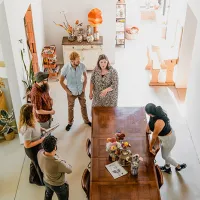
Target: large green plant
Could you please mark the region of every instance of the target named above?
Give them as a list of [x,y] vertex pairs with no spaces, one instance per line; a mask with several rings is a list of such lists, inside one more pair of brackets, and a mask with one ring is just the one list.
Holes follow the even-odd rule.
[[13,109],[11,113],[8,113],[8,112],[4,110],[0,110],[0,127],[2,127],[0,131],[0,139],[4,138],[5,136],[6,135],[14,131],[18,132],[17,131],[17,128],[15,124],[15,118]]
[[26,89],[30,91],[32,88],[33,83],[34,85],[34,74],[32,62],[31,60],[29,67],[29,70],[28,70],[24,60],[24,55],[22,49],[21,51],[21,56],[23,64],[26,74],[26,80],[22,80],[23,84],[24,83],[26,87]]

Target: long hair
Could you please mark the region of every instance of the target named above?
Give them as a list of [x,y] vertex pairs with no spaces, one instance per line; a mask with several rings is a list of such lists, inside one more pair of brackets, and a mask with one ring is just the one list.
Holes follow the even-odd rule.
[[166,112],[163,110],[161,106],[156,106],[156,105],[152,103],[148,103],[145,107],[145,110],[147,114],[150,114],[154,116],[158,119],[161,119],[165,122],[169,122],[169,119]]
[[32,104],[26,104],[22,106],[20,110],[20,116],[19,125],[19,129],[20,131],[21,127],[25,125],[25,126],[34,127],[35,127],[35,121],[33,113],[33,108]]
[[106,69],[109,70],[110,66],[110,63],[107,56],[105,54],[101,54],[101,56],[100,54],[97,62],[97,66],[100,70],[101,69],[100,64],[99,64],[101,60],[105,60],[104,59],[108,62],[107,65]]

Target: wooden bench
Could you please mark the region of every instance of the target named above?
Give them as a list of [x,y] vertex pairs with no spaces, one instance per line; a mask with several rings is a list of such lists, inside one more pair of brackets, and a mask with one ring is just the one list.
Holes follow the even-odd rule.
[[158,59],[157,53],[153,52],[152,55],[152,64],[151,75],[151,79],[149,85],[153,85],[157,83],[158,83],[158,77],[161,67],[160,68],[160,63]]
[[[151,77],[152,75],[149,85],[152,86],[174,86],[175,84],[173,80],[174,68],[177,63],[178,59],[178,56],[176,52],[176,48],[175,51],[173,48],[169,49],[163,49],[163,50],[158,47],[153,45],[149,45],[147,48],[147,52],[148,64],[147,64],[145,69],[147,70],[151,70]],[[166,80],[163,84],[163,82],[158,82],[158,76],[161,69],[166,69]]]

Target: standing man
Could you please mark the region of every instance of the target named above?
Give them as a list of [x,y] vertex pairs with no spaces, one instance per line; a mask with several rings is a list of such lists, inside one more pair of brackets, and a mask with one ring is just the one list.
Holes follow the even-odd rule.
[[[76,52],[72,52],[70,55],[70,63],[67,64],[62,68],[61,73],[60,83],[63,88],[66,92],[67,93],[68,105],[68,125],[66,126],[66,130],[69,131],[73,123],[74,117],[74,107],[75,99],[78,98],[81,107],[81,111],[84,122],[90,126],[91,126],[91,123],[88,118],[87,111],[85,95],[85,90],[87,82],[87,77],[85,65],[82,63],[80,63],[80,55]],[[67,86],[64,82],[65,78],[67,81]]]
[[69,186],[65,179],[65,173],[70,174],[72,171],[72,167],[63,160],[56,154],[57,146],[57,140],[58,139],[53,136],[50,135],[46,137],[42,143],[42,145],[43,149],[39,151],[37,156],[39,165],[44,175],[43,180],[46,187],[45,194],[45,200],[52,200],[52,197],[54,193],[55,192],[59,200],[68,200],[69,196]]
[[46,129],[50,128],[52,120],[52,115],[56,114],[54,113],[56,112],[52,109],[53,101],[49,94],[48,76],[50,76],[46,73],[42,72],[38,72],[35,76],[35,81],[36,81],[32,88],[31,93],[31,103],[33,104],[34,112],[36,118],[39,123],[40,123],[41,127]]

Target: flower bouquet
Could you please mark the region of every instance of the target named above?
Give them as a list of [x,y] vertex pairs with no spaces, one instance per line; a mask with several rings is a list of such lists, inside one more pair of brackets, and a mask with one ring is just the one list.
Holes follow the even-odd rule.
[[109,154],[109,159],[113,162],[117,160],[120,153],[121,145],[120,143],[116,141],[116,138],[107,138],[106,149],[106,150]]

